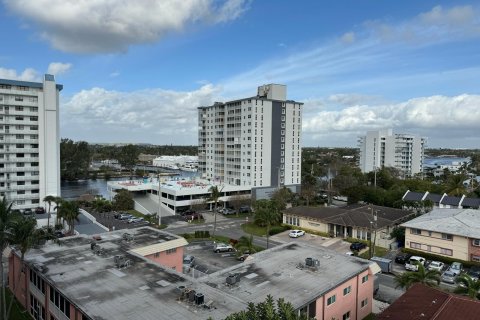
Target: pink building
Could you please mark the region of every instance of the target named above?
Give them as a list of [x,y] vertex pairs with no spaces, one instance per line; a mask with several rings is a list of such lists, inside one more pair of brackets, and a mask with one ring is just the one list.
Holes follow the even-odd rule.
[[374,275],[379,269],[376,263],[300,243],[287,243],[253,255],[246,261],[199,278],[194,278],[181,273],[184,247],[187,243],[183,238],[147,227],[129,230],[130,234],[124,236],[122,231],[101,234],[102,240],[91,246],[91,239],[84,237],[63,238],[61,245],[51,244],[32,250],[25,256],[25,267],[21,268],[18,255],[14,252],[9,259],[9,283],[19,301],[24,304],[34,319],[63,320],[108,319],[124,320],[136,318],[158,320],[224,319],[232,313],[247,309],[249,302],[263,302],[268,295],[272,295],[274,299],[283,298],[294,306],[298,313],[305,313],[320,320],[343,319],[362,319],[371,313],[372,307]]

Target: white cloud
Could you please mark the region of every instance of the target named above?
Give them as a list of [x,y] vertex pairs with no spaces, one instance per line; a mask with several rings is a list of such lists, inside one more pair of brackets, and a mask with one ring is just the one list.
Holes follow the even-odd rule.
[[353,32],[348,32],[344,34],[343,34],[341,38],[341,41],[347,44],[352,43],[355,41],[355,33]]
[[66,73],[72,66],[73,65],[69,63],[53,62],[49,64],[47,72],[48,74],[59,75]]
[[130,139],[134,142],[140,141],[160,144],[164,143],[197,144],[198,122],[197,107],[204,105],[211,105],[221,89],[208,83],[193,91],[187,92],[181,92],[159,89],[153,89],[130,92],[109,91],[102,88],[95,88],[88,90],[84,90],[76,94],[62,105],[62,136],[89,141],[119,141],[119,139]]
[[9,9],[34,23],[40,31],[42,37],[51,43],[54,48],[67,52],[86,53],[121,52],[127,50],[130,45],[156,42],[168,33],[182,30],[188,25],[196,23],[219,23],[237,19],[246,9],[249,1],[243,0],[225,0],[220,4],[213,0],[169,0],[159,1],[139,0],[135,1],[127,0],[91,0],[87,1],[67,0],[3,0]]
[[14,69],[10,69],[2,68],[0,66],[0,78],[5,79],[15,80],[28,81],[39,81],[40,77],[39,78],[39,73],[35,70],[31,68],[26,68],[23,72],[19,73]]
[[[350,141],[349,145],[354,145],[356,136],[370,130],[376,130],[384,128],[393,128],[399,132],[406,131],[426,135],[433,144],[438,146],[443,139],[456,139],[457,143],[462,139],[479,142],[478,131],[478,123],[480,123],[480,95],[470,95],[465,94],[452,97],[442,96],[435,96],[416,98],[404,102],[385,104],[356,104],[337,111],[325,110],[325,103],[321,103],[322,112],[313,112],[312,105],[309,109],[310,115],[303,118],[303,137],[311,143],[313,139],[321,140],[325,143],[334,136],[340,133],[346,141]],[[355,94],[351,100],[356,100]]]

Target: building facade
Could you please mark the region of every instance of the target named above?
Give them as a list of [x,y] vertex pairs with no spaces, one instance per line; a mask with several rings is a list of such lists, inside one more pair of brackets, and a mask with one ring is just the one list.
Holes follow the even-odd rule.
[[301,141],[302,111],[303,103],[287,100],[286,85],[270,84],[258,87],[258,92],[256,96],[222,103],[218,102],[211,106],[198,108],[199,124],[199,168],[202,178],[223,182],[232,185],[258,187],[273,187],[297,185],[301,184]]
[[43,198],[48,195],[60,196],[60,150],[59,121],[59,93],[64,86],[55,83],[54,76],[46,74],[42,83],[0,79],[0,195],[5,197],[13,203],[13,208],[18,209],[33,208],[41,205]]
[[407,176],[412,176],[423,172],[424,151],[426,139],[417,135],[405,134],[394,134],[392,129],[375,131],[368,131],[366,135],[359,138],[360,159],[359,164],[361,171],[365,173],[371,172],[384,167],[393,167],[399,170],[402,175]]

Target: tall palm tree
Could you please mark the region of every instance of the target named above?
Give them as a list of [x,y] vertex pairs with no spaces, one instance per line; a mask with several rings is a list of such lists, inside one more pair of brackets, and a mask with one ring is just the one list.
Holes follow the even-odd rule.
[[68,233],[69,235],[73,234],[75,221],[79,221],[78,217],[80,214],[79,208],[76,202],[72,201],[64,201],[66,200],[62,201],[59,207],[57,207],[57,217],[59,217],[65,221],[67,222],[68,228]]
[[460,174],[456,174],[449,177],[446,183],[446,191],[449,195],[456,196],[460,196],[466,193],[466,188],[463,184],[463,183],[468,177],[462,173]]
[[255,253],[256,251],[255,247],[253,243],[253,236],[251,235],[249,236],[243,236],[239,238],[237,243],[235,247],[237,247],[236,248],[240,254],[247,252],[251,254]]
[[458,286],[455,288],[454,293],[465,295],[473,299],[475,299],[480,300],[480,279],[476,280],[471,278],[468,274],[461,274],[456,280]]
[[0,266],[1,292],[1,316],[3,319],[7,319],[6,314],[6,302],[5,289],[6,285],[4,277],[3,258],[3,252],[12,242],[12,227],[15,220],[22,215],[12,210],[12,204],[4,196],[0,201]]
[[56,205],[54,208],[55,211],[57,211],[56,216],[56,220],[55,224],[57,225],[60,224],[60,220],[61,218],[58,213],[58,209],[61,207],[63,200],[64,202],[63,198],[59,197],[54,197],[53,203],[54,201]]
[[213,230],[212,237],[215,237],[216,229],[217,213],[217,209],[218,201],[221,196],[221,190],[218,189],[218,186],[211,186],[209,190],[211,194],[210,193],[209,201],[213,201],[214,205],[214,226]]
[[266,226],[267,250],[269,246],[269,242],[270,230],[271,226],[277,224],[280,218],[280,213],[277,205],[274,201],[270,200],[260,200],[255,202],[255,221],[261,223]]
[[[31,217],[25,217],[21,216],[13,221],[11,231],[11,243],[14,244],[15,249],[19,250],[21,255],[20,256],[21,272],[18,273],[16,281],[14,281],[12,289],[13,294],[9,303],[7,314],[7,320],[10,314],[11,308],[13,304],[15,291],[17,290],[16,285],[19,284],[21,274],[24,273],[24,260],[26,252],[34,245],[38,242],[38,238],[39,234],[36,228],[37,222],[35,218]],[[25,307],[27,304],[27,295],[25,295]],[[28,278],[25,274],[25,282]]]
[[48,195],[43,198],[43,202],[49,203],[48,204],[48,213],[47,226],[50,227],[50,218],[51,212],[50,214],[51,209],[51,205],[53,201],[54,203],[56,199],[56,197],[51,195]]
[[436,286],[440,284],[440,277],[441,273],[437,270],[427,270],[422,264],[418,264],[418,271],[405,272],[402,274],[395,276],[394,282],[396,283],[396,288],[400,287],[407,289],[415,283],[421,283],[431,287]]

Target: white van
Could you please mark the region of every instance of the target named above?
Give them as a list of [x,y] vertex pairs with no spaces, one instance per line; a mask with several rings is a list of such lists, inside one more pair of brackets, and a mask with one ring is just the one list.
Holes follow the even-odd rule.
[[411,257],[410,257],[409,261],[406,262],[405,266],[406,270],[413,271],[418,271],[418,266],[420,263],[423,267],[424,266],[426,259],[422,257],[417,256],[413,256]]

